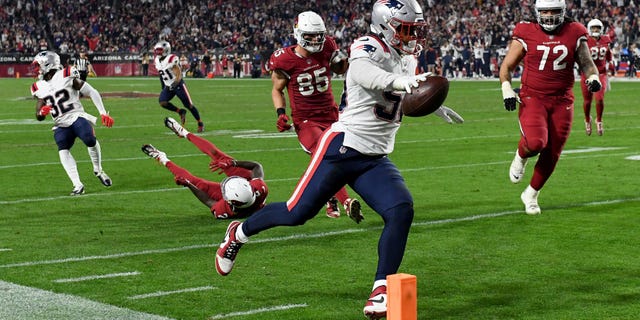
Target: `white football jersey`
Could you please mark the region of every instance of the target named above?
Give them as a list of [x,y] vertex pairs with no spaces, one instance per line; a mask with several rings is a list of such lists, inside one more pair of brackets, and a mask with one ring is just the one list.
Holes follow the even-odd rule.
[[376,36],[364,36],[354,41],[350,48],[349,69],[346,76],[346,106],[341,113],[338,121],[331,126],[333,131],[345,132],[344,145],[352,148],[364,154],[373,155],[385,155],[393,152],[396,132],[399,128],[402,115],[399,104],[403,93],[393,91],[391,84],[398,76],[412,75],[416,74],[417,61],[414,55],[401,55]]
[[96,118],[86,113],[80,101],[79,90],[73,89],[73,83],[75,78],[79,78],[79,71],[74,67],[68,67],[57,71],[50,80],[39,80],[31,86],[31,92],[33,96],[44,100],[45,105],[51,105],[52,109],[50,114],[54,121],[55,127],[66,127],[70,126],[76,121],[78,117],[83,117],[95,124]]
[[180,67],[180,61],[179,57],[174,54],[170,54],[163,58],[157,55],[154,59],[155,66],[165,86],[171,86],[174,82],[176,78],[176,75],[173,70],[174,65]]

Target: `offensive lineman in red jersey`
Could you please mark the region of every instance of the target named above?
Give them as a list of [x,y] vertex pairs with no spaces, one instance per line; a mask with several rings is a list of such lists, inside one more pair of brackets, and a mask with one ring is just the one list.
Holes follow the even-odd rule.
[[[318,141],[325,129],[338,120],[338,107],[335,102],[331,87],[331,70],[336,70],[338,74],[345,73],[348,67],[347,56],[341,52],[333,38],[325,36],[326,28],[322,18],[317,13],[310,11],[299,13],[294,28],[294,35],[298,44],[274,51],[267,66],[272,73],[272,99],[278,116],[277,125],[278,130],[282,132],[290,129],[289,119],[286,113],[286,104],[284,94],[285,87],[288,92],[293,123],[300,143],[305,152],[312,154],[316,149]],[[358,200],[350,198],[344,186],[327,204],[327,217],[336,218],[341,215],[336,201],[342,203],[348,216],[358,223],[363,219],[361,212],[361,206]]]
[[610,47],[611,40],[609,36],[603,33],[604,29],[603,23],[598,19],[593,19],[588,22],[587,27],[589,35],[587,42],[592,58],[599,72],[599,78],[602,85],[602,89],[594,93],[590,92],[586,84],[586,76],[581,72],[581,85],[583,100],[583,107],[585,119],[585,127],[587,136],[592,134],[592,120],[590,115],[592,99],[595,96],[597,135],[603,135],[603,127],[602,118],[604,107],[604,96],[607,89],[607,67],[613,69],[612,58]]
[[[592,60],[587,43],[587,30],[583,25],[564,15],[566,10],[565,0],[535,0],[535,11],[537,22],[519,22],[513,32],[513,40],[500,69],[500,77],[505,108],[509,111],[515,110],[516,102],[520,102],[519,117],[521,135],[517,150],[509,171],[510,180],[515,184],[522,180],[528,158],[539,155],[529,186],[522,192],[521,199],[525,206],[525,213],[532,215],[541,213],[537,199],[540,191],[553,172],[570,133],[573,118],[574,96],[572,91],[574,83],[573,67],[576,62],[586,77],[585,84],[591,92],[599,91],[602,85],[599,79],[598,71]],[[511,74],[521,61],[525,62],[519,97],[511,87]]]

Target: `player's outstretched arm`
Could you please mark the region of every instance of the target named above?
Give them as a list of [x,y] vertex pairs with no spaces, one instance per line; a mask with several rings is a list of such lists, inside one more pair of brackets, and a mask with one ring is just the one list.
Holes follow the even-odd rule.
[[209,195],[205,192],[199,189],[189,181],[185,180],[182,182],[177,181],[177,183],[185,186],[190,189],[194,196],[206,206],[209,208],[213,207],[217,202],[217,201],[209,197]]
[[261,164],[257,162],[248,160],[235,160],[235,166],[238,167],[246,169],[251,171],[251,178],[254,179],[264,179],[264,172],[263,168]]

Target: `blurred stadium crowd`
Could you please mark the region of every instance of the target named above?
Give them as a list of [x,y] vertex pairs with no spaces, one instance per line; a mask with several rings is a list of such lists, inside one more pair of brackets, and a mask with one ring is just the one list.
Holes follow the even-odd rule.
[[[345,51],[355,37],[367,33],[372,0],[315,0],[305,1],[283,0],[252,1],[246,0],[151,0],[111,1],[87,0],[70,1],[60,0],[0,0],[0,38],[3,54],[34,54],[42,50],[54,50],[62,54],[124,52],[138,54],[152,51],[154,44],[161,39],[169,41],[175,53],[196,56],[199,60],[206,54],[217,60],[237,54],[248,60],[255,56],[268,57],[275,49],[295,43],[291,33],[296,13],[312,9],[324,17],[328,31]],[[509,1],[505,0],[424,0],[423,5],[429,27],[426,49],[421,57],[421,64],[425,70],[432,68],[451,77],[470,76],[491,77],[504,54],[515,22],[533,17],[531,10],[534,0]],[[614,42],[614,59],[633,63],[634,56],[639,55],[640,31],[639,25],[640,11],[634,0],[567,0],[567,15],[585,24],[592,18],[600,19]]]

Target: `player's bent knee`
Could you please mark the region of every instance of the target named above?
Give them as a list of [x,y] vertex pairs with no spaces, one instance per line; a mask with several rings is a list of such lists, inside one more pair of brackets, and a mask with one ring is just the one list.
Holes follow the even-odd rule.
[[544,139],[540,138],[528,138],[527,140],[526,149],[528,150],[528,154],[539,154],[545,146],[545,142]]
[[393,223],[405,225],[409,225],[412,223],[414,215],[414,209],[412,203],[403,203],[384,212],[383,216],[385,219],[386,223]]
[[86,136],[81,136],[80,138],[84,143],[87,147],[93,147],[96,145],[97,141],[96,137],[93,135],[84,135]]

